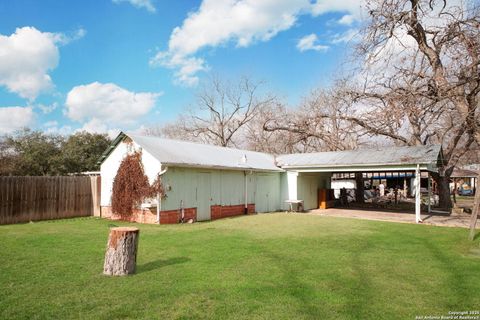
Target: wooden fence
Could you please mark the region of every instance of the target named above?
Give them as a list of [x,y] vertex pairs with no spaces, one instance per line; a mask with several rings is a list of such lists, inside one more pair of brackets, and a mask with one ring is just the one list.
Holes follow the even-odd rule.
[[0,177],[0,224],[8,224],[33,221],[97,215],[100,209],[100,176],[69,176],[41,177],[27,177],[13,176],[11,177]]

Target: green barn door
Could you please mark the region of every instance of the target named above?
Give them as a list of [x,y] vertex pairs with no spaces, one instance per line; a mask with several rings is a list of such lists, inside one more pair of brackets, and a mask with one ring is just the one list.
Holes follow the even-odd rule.
[[198,175],[198,181],[196,191],[197,215],[197,220],[200,221],[210,220],[211,214],[210,208],[212,195],[211,188],[211,173],[201,172]]
[[257,212],[269,212],[274,209],[272,201],[272,186],[274,183],[274,178],[268,175],[261,175],[261,174],[257,176],[256,182],[257,182],[255,198],[255,206]]

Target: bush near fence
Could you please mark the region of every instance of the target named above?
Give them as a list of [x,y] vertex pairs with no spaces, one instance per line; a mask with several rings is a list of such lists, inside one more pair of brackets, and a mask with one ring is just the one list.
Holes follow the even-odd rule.
[[8,224],[44,220],[56,219],[96,215],[99,210],[100,188],[100,176],[29,176],[25,177],[15,176],[7,176],[5,177],[0,177],[0,224]]

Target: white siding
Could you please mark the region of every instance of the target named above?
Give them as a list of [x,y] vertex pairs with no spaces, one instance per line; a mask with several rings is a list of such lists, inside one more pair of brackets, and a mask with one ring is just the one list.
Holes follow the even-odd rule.
[[[128,150],[127,143],[121,141],[117,146],[101,165],[101,206],[111,206],[111,197],[113,182],[121,162],[127,154]],[[154,181],[160,169],[160,162],[157,160],[149,153],[145,150],[142,150],[142,163],[144,167],[145,173],[149,179],[150,183]],[[141,148],[134,143],[132,145],[135,150],[140,150]]]

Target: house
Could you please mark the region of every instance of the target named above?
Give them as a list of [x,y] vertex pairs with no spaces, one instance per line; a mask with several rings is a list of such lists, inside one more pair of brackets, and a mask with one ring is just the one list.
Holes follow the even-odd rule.
[[455,168],[450,176],[451,178],[450,189],[452,193],[457,193],[460,195],[474,195],[477,188],[479,172],[472,170],[459,168]]
[[[167,195],[159,205],[159,213],[160,223],[177,223],[183,212],[184,218],[193,218],[199,221],[211,220],[245,213],[245,207],[249,213],[276,211],[280,209],[280,196],[281,174],[284,170],[276,166],[273,155],[261,153],[160,138],[121,133],[115,140],[109,150],[104,154],[101,166],[102,187],[101,206],[102,216],[111,217],[110,202],[113,182],[120,164],[130,148],[142,152],[142,160],[145,173],[152,183],[160,171],[167,170],[161,177]],[[137,210],[135,220],[143,222],[157,222],[157,214],[149,214],[148,210]]]
[[330,189],[332,174],[342,172],[384,172],[399,171],[412,173],[419,178],[421,171],[436,171],[441,163],[441,146],[399,147],[386,149],[312,153],[275,156],[263,153],[133,134],[121,132],[103,155],[101,161],[101,216],[115,218],[111,211],[111,197],[113,182],[122,159],[132,150],[141,151],[144,170],[151,184],[162,171],[162,180],[166,193],[166,197],[147,204],[135,211],[133,220],[148,223],[177,223],[182,219],[192,218],[198,221],[204,221],[257,212],[269,212],[288,209],[287,201],[302,200],[305,210],[319,208],[319,190]]

